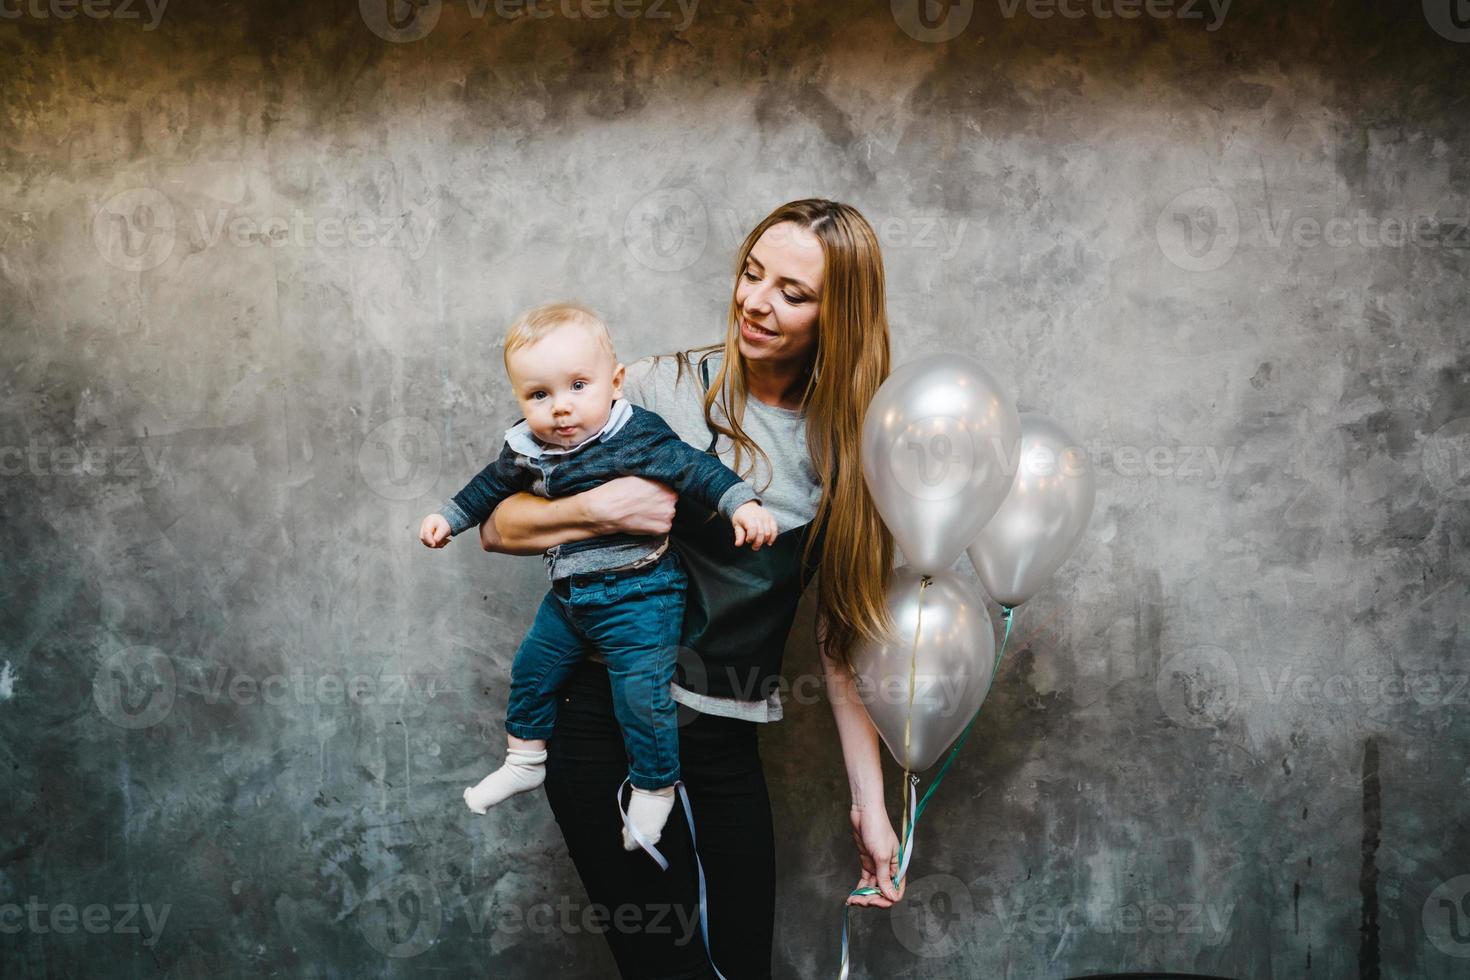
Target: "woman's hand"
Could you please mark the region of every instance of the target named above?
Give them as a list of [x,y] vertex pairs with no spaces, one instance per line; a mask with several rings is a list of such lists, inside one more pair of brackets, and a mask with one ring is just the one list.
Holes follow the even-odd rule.
[[862,872],[855,890],[868,887],[878,888],[881,894],[852,896],[847,899],[848,905],[888,908],[903,897],[905,881],[895,886],[891,878],[897,874],[899,841],[883,808],[865,807],[854,803],[850,812],[853,839],[858,849]]
[[579,495],[591,521],[604,534],[620,531],[632,534],[651,535],[667,533],[672,526],[678,494],[665,483],[636,476],[627,476],[610,480]]

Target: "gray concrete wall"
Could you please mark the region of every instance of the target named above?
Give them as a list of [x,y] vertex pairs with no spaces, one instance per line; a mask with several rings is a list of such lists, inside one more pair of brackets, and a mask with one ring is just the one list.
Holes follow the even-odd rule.
[[[1101,477],[1092,529],[1053,587],[1022,608],[1001,678],[964,754],[922,822],[906,902],[855,917],[856,976],[1058,978],[1102,970],[1167,969],[1232,977],[1453,977],[1470,971],[1466,501],[1469,497],[1470,37],[1447,3],[1075,3],[1067,17],[1036,0],[951,4],[947,19],[917,16],[913,4],[663,3],[546,6],[540,19],[434,0],[396,29],[373,3],[27,3],[0,19],[5,94],[0,103],[0,494],[0,955],[6,976],[608,976],[613,967],[541,795],[474,819],[458,791],[497,758],[509,660],[544,585],[540,561],[485,555],[467,539],[434,554],[414,542],[418,518],[492,454],[513,415],[494,339],[520,307],[566,294],[603,308],[627,357],[717,339],[739,238],[768,209],[795,196],[829,195],[862,208],[884,240],[896,356],[962,349],[1006,379],[1022,410],[1047,412],[1089,445]],[[842,899],[856,874],[831,711],[813,695],[809,607],[788,648],[789,718],[762,733],[779,837],[777,976],[833,976]]]

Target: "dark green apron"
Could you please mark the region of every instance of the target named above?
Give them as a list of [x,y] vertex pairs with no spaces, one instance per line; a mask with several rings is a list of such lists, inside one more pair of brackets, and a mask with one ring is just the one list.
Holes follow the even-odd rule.
[[[682,496],[677,501],[670,545],[678,550],[689,578],[676,683],[691,692],[747,701],[763,701],[779,684],[784,649],[802,592],[816,572],[822,543],[820,530],[810,565],[804,567],[800,557],[814,521],[780,533],[774,543],[754,552],[749,546],[735,547],[733,526],[714,512]],[[706,392],[710,383],[707,359],[700,359],[699,372]],[[711,428],[711,441],[705,452],[714,457],[718,435]]]

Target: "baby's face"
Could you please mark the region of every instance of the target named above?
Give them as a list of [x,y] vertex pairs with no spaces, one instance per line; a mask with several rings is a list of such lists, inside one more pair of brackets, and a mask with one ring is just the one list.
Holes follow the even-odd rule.
[[513,391],[533,434],[545,444],[569,449],[602,429],[608,419],[613,401],[622,396],[624,368],[601,346],[591,332],[577,324],[563,324],[534,343],[511,353],[507,365]]

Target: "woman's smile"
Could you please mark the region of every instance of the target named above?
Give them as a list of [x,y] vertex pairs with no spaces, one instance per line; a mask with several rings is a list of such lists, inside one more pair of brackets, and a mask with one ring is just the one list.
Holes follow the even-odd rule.
[[742,335],[748,340],[754,343],[764,343],[778,336],[777,332],[756,324],[748,318],[743,318],[741,325]]

